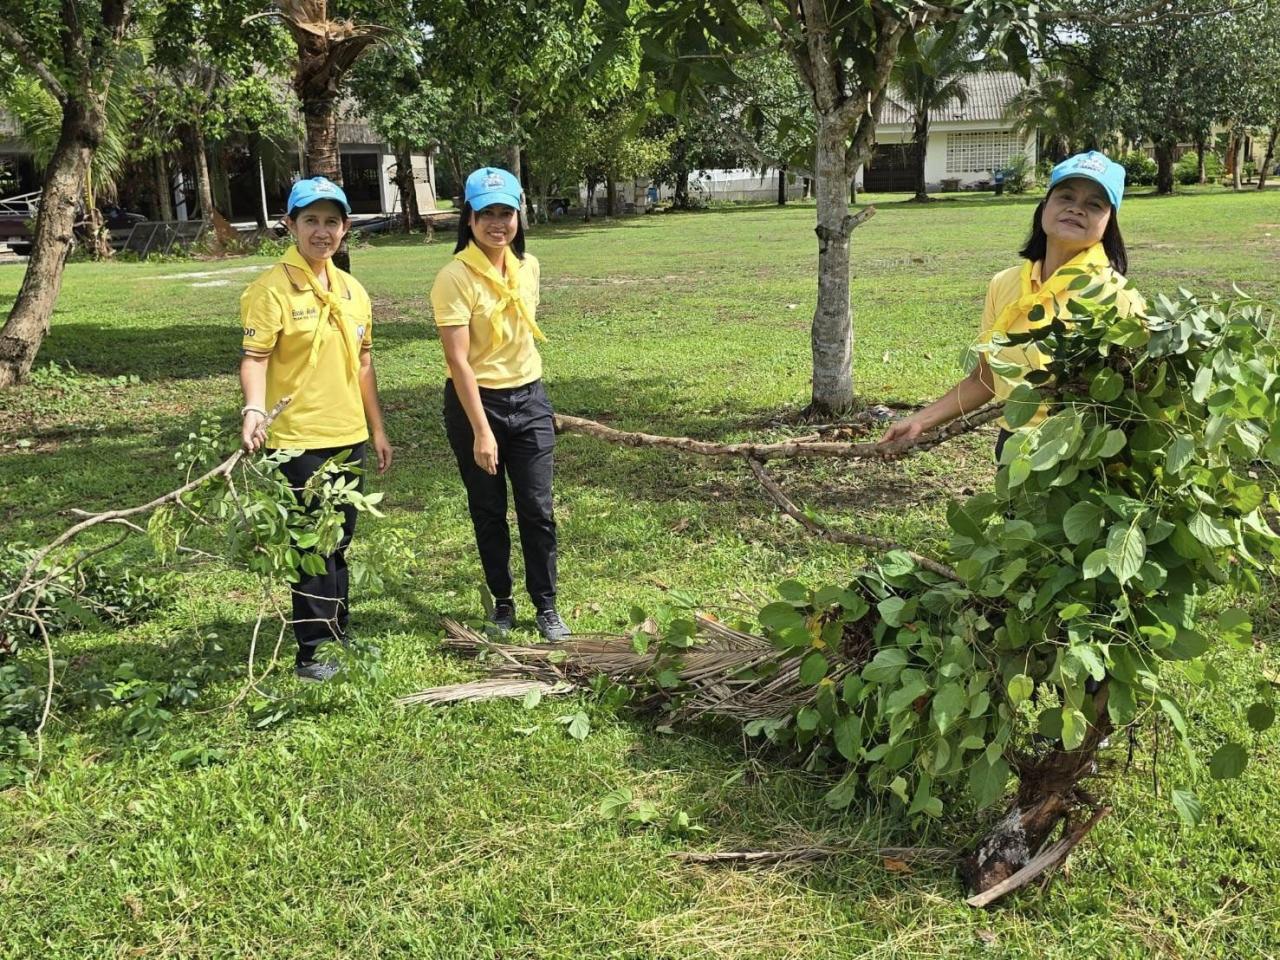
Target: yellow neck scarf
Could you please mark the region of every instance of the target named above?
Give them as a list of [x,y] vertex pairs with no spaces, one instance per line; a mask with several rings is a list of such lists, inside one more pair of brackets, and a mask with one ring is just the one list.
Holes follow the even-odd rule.
[[[1067,288],[1082,272],[1091,275],[1096,281],[1113,282],[1114,275],[1102,244],[1096,243],[1075,256],[1042,282],[1038,289],[1034,288],[1033,279],[1034,263],[1028,260],[1024,262],[1020,276],[1020,296],[1003,308],[992,328],[992,333],[1007,333],[1022,320],[1026,319],[1029,327],[1038,327],[1053,321],[1059,307],[1071,299]],[[1044,314],[1040,321],[1032,322],[1027,317],[1035,306],[1043,306]]]
[[488,318],[491,327],[493,346],[497,347],[513,336],[512,329],[507,319],[508,309],[512,310],[516,321],[526,323],[536,341],[547,340],[535,321],[533,313],[520,289],[520,276],[521,262],[509,248],[504,248],[504,270],[501,274],[487,256],[475,243],[471,241],[465,249],[456,254],[454,258],[465,264],[475,273],[489,283],[498,297],[498,302]]
[[332,319],[339,332],[348,371],[353,379],[358,376],[359,364],[359,345],[356,341],[355,334],[343,312],[344,296],[337,292],[340,285],[336,268],[327,259],[324,266],[328,281],[328,290],[322,288],[314,272],[296,246],[290,247],[280,261],[291,281],[297,286],[307,285],[320,304],[320,314],[310,348],[308,363],[311,368],[316,368],[320,351],[330,326],[328,321]]

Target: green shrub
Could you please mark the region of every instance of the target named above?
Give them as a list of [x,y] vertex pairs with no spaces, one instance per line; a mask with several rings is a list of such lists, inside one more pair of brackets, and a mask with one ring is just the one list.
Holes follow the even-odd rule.
[[1157,166],[1155,161],[1140,151],[1131,151],[1119,157],[1119,161],[1126,171],[1126,183],[1131,186],[1136,185],[1151,185],[1156,182]]
[[[1180,184],[1189,185],[1200,183],[1198,161],[1196,151],[1188,151],[1181,156],[1176,163],[1173,170],[1174,179]],[[1205,160],[1206,178],[1208,182],[1215,182],[1222,176],[1223,168],[1223,161],[1216,152],[1206,151]]]

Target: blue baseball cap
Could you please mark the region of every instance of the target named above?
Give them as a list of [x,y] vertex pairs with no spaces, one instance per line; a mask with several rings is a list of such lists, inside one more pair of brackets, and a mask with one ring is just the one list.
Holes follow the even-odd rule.
[[1062,181],[1072,178],[1083,178],[1091,180],[1102,186],[1114,211],[1119,209],[1124,192],[1126,173],[1124,167],[1097,151],[1088,151],[1070,157],[1053,167],[1049,181],[1049,191]]
[[301,179],[295,182],[290,192],[287,203],[288,214],[292,217],[295,211],[321,200],[327,200],[339,204],[346,215],[350,216],[351,208],[345,193],[341,187],[323,176],[317,176],[306,179]]
[[506,170],[492,167],[483,167],[470,174],[466,181],[464,198],[473,210],[480,210],[495,204],[504,204],[518,210],[521,205],[522,188],[516,177]]

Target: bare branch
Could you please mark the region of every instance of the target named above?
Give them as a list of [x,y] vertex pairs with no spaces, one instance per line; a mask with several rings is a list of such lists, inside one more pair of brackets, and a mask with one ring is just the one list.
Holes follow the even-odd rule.
[[1095,812],[1089,820],[1074,829],[1064,837],[1035,856],[1023,867],[1004,880],[984,891],[968,898],[966,902],[969,906],[981,908],[989,905],[1004,896],[1024,886],[1046,871],[1055,868],[1065,861],[1071,851],[1099,821],[1112,812],[1112,807],[1104,806]]
[[35,52],[22,34],[6,19],[0,16],[0,36],[14,52],[22,63],[36,74],[49,93],[61,104],[65,106],[69,100],[67,91],[40,56]]
[[747,463],[773,502],[785,513],[793,518],[810,533],[831,542],[854,545],[881,552],[897,550],[905,552],[917,565],[934,573],[960,583],[964,582],[954,569],[915,552],[898,543],[857,533],[832,530],[809,517],[795,504],[773,479],[762,464],[757,459],[747,458]]

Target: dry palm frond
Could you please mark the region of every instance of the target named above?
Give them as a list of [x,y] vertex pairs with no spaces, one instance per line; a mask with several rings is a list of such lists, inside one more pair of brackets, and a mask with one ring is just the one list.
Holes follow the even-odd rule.
[[554,684],[534,679],[515,679],[489,678],[476,681],[429,688],[398,699],[396,703],[403,706],[414,705],[438,706],[467,702],[478,702],[495,699],[520,699],[535,690],[546,696],[558,695],[569,692],[575,688],[568,684]]
[[[711,618],[696,616],[696,643],[674,659],[653,649],[637,652],[631,636],[598,634],[580,636],[555,644],[512,645],[497,643],[455,621],[446,619],[442,651],[484,660],[492,682],[529,682],[585,688],[598,676],[633,685],[666,669],[673,670],[680,684],[669,694],[654,684],[645,684],[640,706],[677,699],[676,716],[686,720],[709,714],[743,721],[760,718],[783,718],[814,699],[817,688],[800,680],[800,663],[810,648],[780,649],[766,638],[733,629]],[[827,650],[830,666],[827,676],[836,683],[863,663],[867,646],[855,635],[844,652]],[[468,699],[465,695],[442,700],[444,687],[403,698],[401,703],[448,702]]]

